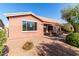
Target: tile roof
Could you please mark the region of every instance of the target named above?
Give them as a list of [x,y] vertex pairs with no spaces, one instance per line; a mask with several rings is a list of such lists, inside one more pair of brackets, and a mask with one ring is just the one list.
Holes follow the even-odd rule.
[[28,15],[31,14],[37,17],[42,20],[42,21],[47,22],[60,23],[54,19],[49,18],[45,17],[39,16],[31,12],[18,12],[16,13],[11,13],[3,14],[7,17],[16,16],[24,15]]

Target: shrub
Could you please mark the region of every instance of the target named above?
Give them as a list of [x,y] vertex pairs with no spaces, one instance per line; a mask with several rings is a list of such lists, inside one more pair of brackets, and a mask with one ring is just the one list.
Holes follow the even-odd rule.
[[0,46],[0,56],[1,56],[3,52],[4,46]]
[[4,48],[3,44],[5,43],[7,39],[6,36],[5,31],[4,30],[0,30],[0,55],[1,55]]
[[79,23],[75,23],[73,24],[75,31],[75,32],[79,32]]
[[76,47],[79,47],[79,33],[72,33],[66,36],[66,42]]
[[29,50],[33,48],[34,44],[31,42],[26,42],[23,46],[22,48],[25,50]]
[[3,44],[4,42],[5,44],[5,42],[7,38],[6,39],[6,35],[5,31],[1,30],[0,31],[0,46],[4,45]]
[[73,26],[71,24],[67,23],[68,24],[63,24],[62,29],[63,31],[68,32],[73,32],[74,30]]

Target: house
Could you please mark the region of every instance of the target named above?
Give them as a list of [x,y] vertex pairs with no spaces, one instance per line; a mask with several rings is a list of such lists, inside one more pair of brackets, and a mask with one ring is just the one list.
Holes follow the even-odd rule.
[[4,27],[4,25],[1,19],[0,20],[0,29],[3,29]]
[[40,36],[44,36],[45,33],[50,33],[50,30],[52,30],[52,32],[55,32],[57,28],[59,28],[60,23],[52,19],[40,16],[37,15],[31,12],[20,12],[16,13],[8,13],[4,15],[8,18],[9,22],[9,39],[17,39],[26,38],[30,38]]

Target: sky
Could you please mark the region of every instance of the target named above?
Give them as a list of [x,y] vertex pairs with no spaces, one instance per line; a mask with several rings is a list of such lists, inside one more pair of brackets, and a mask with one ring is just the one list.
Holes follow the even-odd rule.
[[7,27],[9,24],[9,22],[7,18],[6,19],[6,15],[5,17],[4,14],[9,13],[23,12],[32,12],[37,15],[46,17],[51,18],[55,20],[60,22],[61,23],[66,23],[66,21],[65,21],[61,18],[62,14],[61,16],[61,10],[66,7],[71,6],[76,4],[61,3],[0,3],[0,18]]

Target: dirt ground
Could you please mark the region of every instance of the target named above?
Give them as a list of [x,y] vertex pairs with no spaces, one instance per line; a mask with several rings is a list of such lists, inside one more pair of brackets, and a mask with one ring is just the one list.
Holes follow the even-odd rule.
[[[17,39],[12,39],[14,40],[8,39],[6,44],[8,45],[9,49],[9,54],[7,55],[12,56],[72,56],[79,55],[79,48],[74,47],[67,44],[61,41],[57,40],[53,39],[55,40],[51,39],[50,39],[46,37],[37,37],[33,38],[29,38]],[[23,50],[22,47],[26,41],[30,41],[34,43],[34,45],[33,49],[32,49],[28,51]]]

